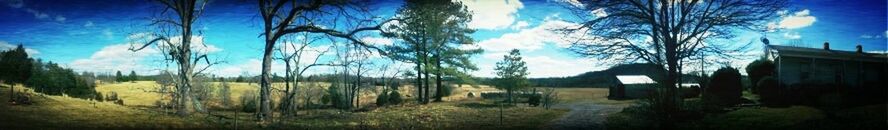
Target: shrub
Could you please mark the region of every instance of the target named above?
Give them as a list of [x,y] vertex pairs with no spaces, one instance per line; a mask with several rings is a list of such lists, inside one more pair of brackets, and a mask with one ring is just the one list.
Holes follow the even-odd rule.
[[474,98],[475,96],[474,92],[469,92],[467,95],[468,98]]
[[241,96],[242,110],[244,112],[256,112],[258,103],[256,98],[257,98],[254,91],[247,91]]
[[453,86],[449,85],[443,85],[442,88],[442,97],[444,97],[452,95],[453,91]]
[[115,101],[119,99],[118,96],[118,94],[116,92],[112,91],[110,95],[105,99],[108,101]]
[[399,92],[397,91],[392,91],[392,92],[388,94],[390,95],[388,96],[389,100],[388,103],[394,105],[402,103],[403,100]]
[[33,103],[31,99],[31,95],[28,93],[17,93],[13,95],[13,99],[11,99],[11,103],[14,105],[29,105]]
[[759,81],[765,77],[773,75],[775,70],[775,66],[773,62],[769,60],[765,59],[759,59],[747,65],[746,70],[750,80],[752,91],[753,93],[758,94],[759,92],[759,88],[757,84]]
[[544,89],[543,92],[541,104],[547,109],[548,109],[553,105],[559,102],[558,94],[555,90],[554,88],[546,88],[548,89]]
[[221,104],[223,107],[227,107],[231,106],[232,103],[231,98],[231,90],[230,85],[226,82],[222,81],[224,82],[221,82],[221,88],[219,89],[218,96],[220,96]]
[[322,98],[322,102],[325,104],[329,104],[336,108],[344,109],[350,106],[347,105],[351,105],[347,101],[344,96],[341,92],[340,87],[335,85],[328,88],[326,93]]
[[775,78],[769,76],[763,78],[758,81],[756,85],[758,89],[759,100],[763,105],[768,106],[773,106],[782,105],[778,86],[777,81]]
[[114,103],[120,105],[124,105],[124,101],[121,99],[116,100]]
[[98,92],[97,92],[92,96],[94,96],[93,99],[99,102],[104,102],[105,98],[104,100],[104,95],[102,93]]
[[384,92],[382,92],[377,96],[376,101],[376,105],[379,106],[383,106],[387,104],[389,99],[388,98],[388,93]]
[[722,106],[731,106],[735,105],[739,102],[742,95],[742,90],[741,77],[739,71],[733,68],[722,68],[714,72],[708,86],[704,91],[705,91],[703,99],[706,104]]
[[539,94],[532,94],[528,96],[528,105],[533,106],[539,106],[541,101],[541,97],[543,97]]

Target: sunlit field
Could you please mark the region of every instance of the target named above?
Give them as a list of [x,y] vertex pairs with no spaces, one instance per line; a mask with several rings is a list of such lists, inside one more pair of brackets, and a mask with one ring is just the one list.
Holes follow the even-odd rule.
[[[545,128],[555,119],[570,111],[566,109],[546,109],[539,107],[528,107],[522,104],[518,106],[503,106],[502,123],[499,116],[500,108],[491,101],[477,97],[470,98],[466,96],[470,91],[476,94],[485,91],[496,91],[497,89],[482,85],[474,87],[467,85],[456,87],[452,95],[444,98],[445,102],[436,102],[421,106],[408,97],[405,104],[381,107],[375,107],[376,90],[367,90],[362,93],[362,106],[371,106],[369,110],[362,112],[350,112],[334,109],[300,109],[296,117],[277,120],[266,124],[257,124],[252,113],[237,112],[234,110],[211,107],[208,113],[196,113],[185,118],[179,118],[169,110],[158,108],[155,103],[161,101],[160,94],[153,91],[160,86],[152,81],[139,81],[98,85],[96,90],[106,95],[115,92],[125,105],[118,105],[111,102],[101,102],[61,96],[54,96],[39,94],[21,86],[16,86],[16,92],[33,94],[35,104],[26,106],[1,106],[0,111],[10,111],[3,114],[6,120],[14,120],[20,124],[4,124],[4,126],[13,126],[17,128],[99,128],[168,128],[234,128],[237,121],[237,127],[250,129],[267,128],[348,129],[374,128],[379,129],[404,129],[461,128],[480,129],[503,128],[530,129]],[[239,83],[230,83],[232,91],[232,99],[238,99],[246,92],[256,92],[258,88],[257,84]],[[411,96],[412,86],[402,86],[400,91],[406,96]],[[25,125],[20,122],[47,123],[54,125]],[[8,100],[9,91],[2,91],[0,96]],[[326,88],[326,83],[316,83],[321,89]],[[220,104],[214,98],[207,104]],[[569,92],[582,89],[562,90],[558,92]],[[235,106],[239,106],[241,100],[234,100]],[[280,94],[273,94],[276,102]],[[277,82],[274,87],[281,87]],[[220,83],[213,83],[215,87]],[[564,96],[575,96],[568,94]],[[2,121],[8,123],[12,121]]]

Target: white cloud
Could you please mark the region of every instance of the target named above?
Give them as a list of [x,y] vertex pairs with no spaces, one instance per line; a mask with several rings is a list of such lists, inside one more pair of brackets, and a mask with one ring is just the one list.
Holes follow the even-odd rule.
[[[11,44],[5,41],[0,41],[0,51],[12,50],[13,49],[17,48],[17,45]],[[40,54],[40,52],[36,50],[31,48],[25,47],[25,51],[29,56],[30,57],[34,57],[32,56],[36,55]]]
[[523,60],[527,63],[529,73],[528,77],[555,77],[572,76],[580,74],[586,72],[596,70],[602,70],[597,68],[591,61],[585,60],[579,60],[559,59],[547,56],[525,56]]
[[368,43],[372,45],[392,45],[394,41],[393,40],[393,39],[381,37],[365,37],[360,40],[367,43]]
[[[262,60],[258,59],[249,59],[239,64],[230,65],[211,68],[206,72],[219,76],[227,77],[246,76],[255,76],[261,74],[262,66]],[[284,72],[285,68],[283,63],[279,62],[279,60],[273,60],[272,65],[271,72],[279,74],[281,76],[283,76],[282,72]]]
[[[159,46],[150,46],[135,52],[128,50],[131,48],[139,47],[144,41],[139,40],[151,35],[144,35],[148,33],[138,33],[129,36],[131,43],[115,44],[106,46],[94,53],[89,58],[81,59],[77,59],[70,63],[71,68],[80,71],[87,71],[103,73],[110,73],[118,70],[123,72],[130,71],[135,71],[138,73],[157,73],[157,66],[147,65],[154,61],[161,60],[161,52],[157,47]],[[199,36],[194,36],[192,39],[192,51],[196,53],[205,54],[221,51],[222,49],[203,42],[203,37]],[[180,43],[176,40],[172,40],[173,44]],[[165,44],[160,44],[160,47],[165,47]]]
[[123,44],[115,44],[103,47],[102,49],[94,53],[88,59],[77,59],[70,63],[72,69],[80,71],[87,71],[104,73],[108,73],[116,71],[120,71],[124,72],[129,71],[136,71],[140,73],[154,71],[147,66],[143,65],[143,61],[148,57],[159,53],[159,51],[153,48],[148,48],[135,52],[129,50],[132,44],[125,43]]
[[66,20],[66,18],[60,15],[56,16],[54,20],[58,22],[65,22]]
[[605,17],[609,14],[604,10],[606,9],[602,8],[598,8],[600,9],[593,10],[591,13],[598,18]]
[[[209,43],[204,43],[204,36],[192,36],[190,43],[191,51],[196,53],[203,54],[207,54],[222,51],[222,49],[215,46]],[[132,41],[136,43],[146,43],[149,41],[154,39],[155,37],[149,33],[135,33],[127,36],[127,40]],[[171,45],[177,45],[181,44],[182,36],[173,36],[169,37]],[[165,48],[169,46],[168,44],[157,44]]]
[[49,17],[49,15],[33,9],[26,9],[25,8],[26,12],[33,14],[35,18],[40,19],[48,19]]
[[[564,59],[560,57],[540,56],[533,56],[523,55],[523,61],[526,61],[529,75],[527,76],[530,78],[553,77],[559,77],[572,76],[591,71],[603,70],[606,67],[594,64],[593,62],[588,60],[572,59]],[[495,63],[479,64],[479,71],[474,72],[473,75],[483,77],[495,77]],[[498,53],[496,54],[489,54],[489,56],[498,57],[492,62],[500,61],[505,53]],[[483,57],[488,58],[488,54]]]
[[795,32],[787,32],[783,34],[784,37],[788,39],[800,39],[802,37],[799,33]]
[[[512,49],[517,49],[529,51],[533,51],[542,48],[545,43],[553,43],[560,47],[568,47],[573,41],[571,36],[566,36],[560,33],[552,31],[552,29],[558,29],[566,27],[572,27],[579,26],[579,24],[558,20],[545,20],[543,23],[533,28],[523,29],[518,32],[505,34],[497,38],[493,38],[481,41],[477,44],[486,51],[501,52],[508,51]],[[581,35],[579,34],[569,34],[572,35]]]
[[811,25],[816,21],[816,17],[810,15],[810,11],[807,9],[791,14],[787,14],[786,12],[782,13],[782,19],[782,20],[777,23],[776,26],[777,28],[788,29],[796,29],[806,27]]
[[94,25],[95,24],[91,21],[88,21],[82,26],[87,27],[93,27]]
[[561,2],[563,2],[573,5],[575,7],[581,7],[579,8],[585,7],[585,5],[579,1],[577,0],[561,0]]
[[457,0],[462,2],[473,15],[472,21],[468,23],[469,28],[482,29],[493,29],[491,30],[506,28],[513,24],[515,21],[515,16],[518,10],[525,6],[518,0]]
[[11,7],[16,8],[20,8],[24,7],[24,1],[22,0],[5,0],[8,6]]
[[523,29],[527,27],[529,24],[528,22],[524,21],[518,21],[518,22],[514,24],[511,28],[515,30]]

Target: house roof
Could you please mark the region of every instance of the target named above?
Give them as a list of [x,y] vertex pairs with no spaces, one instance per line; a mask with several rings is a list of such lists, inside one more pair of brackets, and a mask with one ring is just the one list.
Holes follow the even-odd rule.
[[655,84],[656,82],[647,76],[645,75],[617,75],[616,77],[622,85],[623,84]]
[[768,49],[769,48],[777,52],[778,56],[804,57],[809,58],[822,58],[826,59],[847,60],[858,60],[880,62],[888,62],[888,54],[882,53],[869,53],[865,52],[861,53],[858,53],[854,51],[834,50],[832,49],[828,50],[820,48],[816,48],[798,47],[792,46],[772,45],[768,45]]

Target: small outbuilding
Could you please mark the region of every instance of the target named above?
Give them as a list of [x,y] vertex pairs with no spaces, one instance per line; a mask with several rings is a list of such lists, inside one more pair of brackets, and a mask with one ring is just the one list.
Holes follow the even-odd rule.
[[648,95],[653,90],[657,83],[652,79],[645,75],[616,75],[617,82],[613,85],[609,87],[609,92],[608,99],[627,99],[642,98]]

